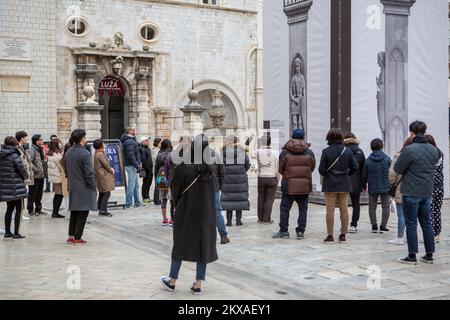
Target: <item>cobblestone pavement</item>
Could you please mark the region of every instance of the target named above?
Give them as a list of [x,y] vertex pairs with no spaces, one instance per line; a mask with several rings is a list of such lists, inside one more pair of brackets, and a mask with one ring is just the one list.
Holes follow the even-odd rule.
[[[323,206],[310,205],[308,226],[305,240],[271,240],[271,233],[277,230],[277,224],[267,226],[256,224],[256,178],[250,178],[252,211],[244,213],[244,226],[229,228],[230,244],[218,245],[219,261],[208,266],[207,280],[204,284],[204,295],[199,297],[190,294],[189,290],[195,275],[195,263],[184,263],[181,271],[176,293],[169,293],[162,290],[159,283],[160,276],[168,273],[171,250],[171,228],[160,226],[161,216],[157,207],[123,210],[112,210],[113,218],[101,218],[94,213],[90,214],[84,237],[89,243],[84,246],[70,246],[65,244],[68,219],[52,219],[48,216],[33,217],[30,221],[24,221],[21,233],[27,236],[23,241],[0,241],[0,299],[245,299],[450,299],[450,272],[449,201],[444,204],[444,228],[443,241],[437,245],[437,264],[431,265],[407,266],[397,262],[398,257],[406,255],[407,246],[393,246],[386,243],[396,235],[396,217],[392,217],[389,224],[390,233],[372,235],[366,206],[362,208],[362,218],[359,234],[349,235],[348,244],[326,245],[322,242],[325,236],[325,210]],[[381,279],[377,290],[377,282],[370,281],[371,270],[379,270]],[[297,216],[295,212],[291,217],[291,235],[296,233],[294,227]],[[51,194],[45,194],[44,207],[51,208]],[[79,269],[81,277],[80,288],[72,280]],[[275,204],[273,217],[278,223],[279,203],[278,199]],[[117,190],[112,197],[118,200],[124,199],[123,190]],[[336,211],[336,233],[339,226],[338,215]],[[2,203],[0,209],[3,213],[6,207]]]

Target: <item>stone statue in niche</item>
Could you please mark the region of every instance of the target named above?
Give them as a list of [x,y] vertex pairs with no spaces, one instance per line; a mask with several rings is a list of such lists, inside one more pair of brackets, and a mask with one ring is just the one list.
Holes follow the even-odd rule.
[[123,64],[124,60],[122,56],[119,56],[117,57],[111,61],[112,68],[114,76],[115,75],[121,75],[122,67],[123,69]]
[[378,118],[380,127],[382,135],[384,141],[386,134],[386,115],[385,92],[385,52],[379,52],[378,55],[378,64],[380,67],[380,75],[376,78],[377,84],[377,100]]
[[114,36],[114,40],[117,47],[118,48],[123,48],[124,42],[124,35],[120,32],[116,32]]
[[306,83],[304,75],[304,67],[301,59],[298,57],[294,59],[293,65],[292,76],[290,84],[290,90],[291,112],[291,125],[292,129],[300,128],[305,130],[304,115],[306,103]]

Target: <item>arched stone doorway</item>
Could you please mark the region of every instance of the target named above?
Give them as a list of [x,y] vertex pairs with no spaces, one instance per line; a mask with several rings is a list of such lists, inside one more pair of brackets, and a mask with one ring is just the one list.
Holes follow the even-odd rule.
[[[244,108],[240,99],[236,92],[223,82],[211,80],[206,80],[195,84],[194,88],[199,94],[198,102],[207,109],[203,115],[203,123],[205,131],[213,127],[208,111],[211,110],[211,106],[213,101],[213,96],[216,90],[217,90],[221,93],[222,97],[221,99],[225,107],[225,114],[226,114],[223,125],[220,129],[225,134],[227,130],[247,129],[247,123]],[[183,128],[182,113],[178,108],[175,112],[174,128]],[[186,93],[179,99],[177,104],[182,108],[190,101]]]
[[129,87],[125,80],[118,76],[107,76],[99,82],[98,89],[99,103],[104,106],[104,107],[101,113],[101,131],[103,139],[119,139],[124,132],[124,128],[129,125]]

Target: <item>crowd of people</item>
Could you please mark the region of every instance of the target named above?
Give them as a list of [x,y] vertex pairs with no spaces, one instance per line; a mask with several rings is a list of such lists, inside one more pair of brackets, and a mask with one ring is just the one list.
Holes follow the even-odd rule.
[[[366,157],[355,134],[351,132],[344,133],[339,129],[331,129],[326,136],[328,147],[323,150],[318,165],[310,144],[305,141],[305,131],[296,128],[280,153],[272,148],[271,136],[266,134],[260,138],[256,156],[258,171],[258,198],[257,203],[258,223],[268,225],[274,223],[272,216],[273,206],[278,187],[281,182],[281,195],[279,231],[271,235],[275,239],[289,239],[289,218],[293,203],[297,203],[299,212],[296,229],[296,239],[303,240],[306,234],[309,197],[312,191],[312,176],[317,167],[319,172],[326,205],[326,244],[335,243],[334,227],[335,207],[340,211],[340,229],[338,241],[346,244],[348,233],[357,233],[361,210],[360,198],[367,191],[369,199],[369,215],[373,233],[387,233],[390,213],[396,213],[398,218],[397,236],[388,243],[395,245],[408,244],[408,256],[400,259],[402,263],[417,264],[418,245],[417,224],[421,225],[426,254],[419,260],[426,263],[434,263],[435,243],[440,242],[441,226],[441,211],[444,195],[443,154],[423,122],[415,121],[410,126],[410,136],[392,160],[384,151],[383,141],[375,138],[371,143],[372,154]],[[197,277],[190,291],[195,294],[201,294],[201,283],[205,278],[207,265],[218,259],[216,245],[218,231],[221,245],[230,242],[227,227],[233,226],[233,217],[236,226],[243,226],[243,211],[250,211],[248,172],[250,168],[249,148],[250,138],[242,145],[236,136],[229,136],[223,149],[217,150],[211,146],[208,136],[182,137],[174,147],[169,139],[154,139],[153,144],[146,135],[138,143],[135,128],[127,128],[121,139],[124,169],[126,173],[126,209],[146,207],[153,204],[161,207],[162,225],[173,227],[173,247],[170,274],[159,279],[166,290],[174,291],[182,261],[197,262]],[[105,143],[100,139],[94,140],[91,153],[86,146],[86,132],[81,128],[72,132],[69,142],[65,146],[57,136],[52,136],[45,155],[42,135],[34,135],[28,148],[28,134],[22,131],[5,138],[3,147],[0,151],[0,200],[7,203],[4,239],[21,239],[20,226],[25,198],[29,217],[45,214],[41,201],[47,178],[54,192],[52,218],[65,218],[60,213],[64,198],[69,201],[64,205],[70,213],[67,244],[86,244],[83,238],[84,228],[90,211],[96,211],[101,217],[113,217],[108,208],[111,192],[115,190],[115,172],[105,152]],[[380,199],[382,208],[381,223],[377,218],[377,207]],[[349,199],[353,210],[351,220],[349,214]],[[10,231],[14,213],[14,231]],[[226,211],[226,224],[222,214]]]

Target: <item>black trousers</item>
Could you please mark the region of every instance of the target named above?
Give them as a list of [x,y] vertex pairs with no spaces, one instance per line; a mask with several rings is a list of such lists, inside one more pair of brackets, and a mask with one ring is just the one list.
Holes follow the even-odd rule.
[[156,187],[155,185],[154,196],[153,200],[155,205],[161,205],[161,200],[159,195],[159,191]]
[[14,234],[19,234],[20,223],[21,219],[22,205],[22,199],[17,200],[13,201],[8,201],[7,204],[7,210],[5,216],[5,234],[9,234],[11,233],[11,229],[12,215],[15,209],[15,215],[14,222],[15,220],[14,230]]
[[29,186],[28,198],[27,203],[27,209],[30,214],[35,209],[36,212],[41,212],[42,210],[42,202],[41,204],[44,188],[44,178],[35,178],[34,181],[34,185]]
[[53,200],[53,208],[52,215],[54,216],[59,214],[59,212],[64,196],[61,194],[55,194]]
[[[233,211],[231,210],[227,210],[226,212],[227,218],[227,222],[229,222],[231,223],[233,215]],[[242,210],[236,210],[236,221],[241,221],[242,217]]]
[[149,196],[151,185],[152,185],[153,177],[152,171],[146,171],[146,176],[147,177],[143,178],[142,191],[142,199],[145,200],[149,200],[150,198],[150,194]]
[[258,202],[257,206],[258,216],[258,220],[261,222],[271,222],[271,217],[273,205],[277,189],[278,184],[278,180],[276,177],[270,178],[262,177],[258,177]]
[[360,218],[360,193],[351,193],[350,195],[352,206],[353,211],[352,216],[351,226],[356,227],[358,226],[358,222]]
[[90,211],[71,211],[69,227],[69,236],[71,237],[75,237],[76,240],[80,240],[82,237],[89,212]]
[[100,213],[101,212],[106,213],[107,211],[107,207],[109,199],[111,195],[111,192],[108,192],[104,193],[100,192],[98,197],[97,206],[97,207]]

